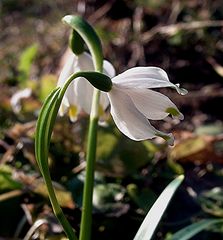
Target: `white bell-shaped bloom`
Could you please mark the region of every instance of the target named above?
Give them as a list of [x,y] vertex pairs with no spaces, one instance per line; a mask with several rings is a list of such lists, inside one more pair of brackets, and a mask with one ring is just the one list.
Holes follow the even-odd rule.
[[[83,110],[90,115],[93,92],[93,87],[86,79],[79,77],[72,82],[68,88],[63,99],[59,112],[60,115],[64,115],[64,113],[68,111],[71,121],[75,121],[78,114],[81,110]],[[88,53],[84,52],[79,55],[72,54],[68,59],[60,74],[58,82],[58,86],[63,86],[67,79],[74,73],[81,71],[93,71],[94,69],[92,57]],[[107,75],[112,78],[115,74],[115,70],[111,63],[107,61],[103,61],[103,72]],[[101,107],[105,110],[109,105],[109,101],[106,93],[102,93],[100,97],[100,103]]]
[[[178,84],[171,83],[165,71],[157,67],[136,67],[128,70],[114,77],[115,71],[112,65],[108,61],[103,61],[103,69],[104,73],[111,77],[113,85],[111,91],[107,93],[102,92],[100,98],[100,104],[103,109],[107,108],[110,101],[111,109],[111,114],[119,130],[129,138],[137,141],[149,139],[159,136],[163,138],[171,145],[173,144],[173,137],[171,133],[169,134],[164,133],[156,129],[150,124],[149,120],[161,120],[167,117],[169,114],[182,120],[183,116],[173,102],[169,98],[162,94],[151,89],[157,88],[170,87],[176,89],[178,93],[183,95],[188,92],[184,89],[180,88]],[[69,109],[69,114],[72,121],[76,119],[77,114],[81,109],[90,114],[91,105],[92,101],[93,89],[92,85],[85,79],[78,78],[71,83],[66,92],[60,109],[60,114],[62,114]],[[82,71],[93,71],[93,62],[91,57],[88,53],[84,53],[78,56],[72,55],[67,62],[60,75],[58,85],[62,86],[69,76],[75,72]]]
[[183,120],[183,116],[173,102],[169,98],[162,94],[151,89],[155,88],[170,87],[175,88],[177,92],[183,95],[188,92],[184,89],[180,89],[178,84],[175,85],[169,81],[168,77],[165,71],[156,67],[136,67],[123,72],[112,79],[113,84],[112,89],[108,94],[111,106],[111,114],[119,130],[131,139],[138,141],[142,140],[151,139],[157,136],[164,138],[171,146],[173,143],[173,138],[172,134],[166,134],[154,128],[150,123],[148,119],[153,120],[160,120],[166,118],[170,113],[173,117],[177,117]]

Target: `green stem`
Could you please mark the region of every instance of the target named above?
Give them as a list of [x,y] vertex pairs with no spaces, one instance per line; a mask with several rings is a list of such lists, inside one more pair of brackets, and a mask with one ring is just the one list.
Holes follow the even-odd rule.
[[[92,201],[94,182],[94,175],[96,152],[97,135],[98,117],[98,113],[100,93],[98,89],[94,89],[90,119],[89,129],[88,136],[87,155],[86,159],[87,163],[86,168],[86,179],[84,185],[83,198],[82,211],[80,231],[80,240],[90,240],[91,234],[92,212]],[[67,15],[62,20],[75,30],[81,37],[88,47],[92,56],[94,67],[96,72],[102,73],[103,67],[103,55],[102,48],[100,40],[98,36],[94,30],[82,17],[78,16]],[[97,82],[100,82],[99,78]]]
[[100,93],[99,91],[95,89],[93,97],[92,107],[91,112],[89,128],[88,137],[87,154],[86,163],[87,161],[86,168],[86,176],[84,186],[83,197],[82,210],[82,214],[79,240],[89,240],[91,236],[92,214],[92,202],[94,183],[94,174],[95,164],[96,152],[97,138],[98,116],[98,109]]
[[49,196],[52,206],[54,213],[58,220],[61,224],[69,240],[78,240],[78,239],[75,234],[73,229],[72,228],[70,224],[63,213],[61,207],[60,207],[58,202],[54,191],[52,182],[50,176],[50,174],[46,174],[44,179],[46,184],[49,195]]
[[[97,135],[98,119],[100,92],[96,87],[93,94],[91,111],[88,135],[87,152],[86,163],[87,161],[86,168],[86,174],[83,193],[82,213],[81,220],[80,231],[80,235],[79,240],[90,240],[91,235],[92,217],[92,202],[94,183],[95,160],[96,158]],[[65,92],[67,88],[73,79],[79,76],[83,76],[85,74],[80,72],[72,75],[66,82],[61,91],[59,98],[61,99]]]

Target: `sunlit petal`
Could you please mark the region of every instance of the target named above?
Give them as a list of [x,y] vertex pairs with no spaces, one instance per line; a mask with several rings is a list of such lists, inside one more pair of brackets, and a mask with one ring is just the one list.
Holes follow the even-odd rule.
[[[142,140],[151,139],[159,135],[160,136],[164,136],[170,140],[173,136],[158,131],[153,127],[142,113],[137,110],[130,97],[123,92],[118,89],[114,88],[113,88],[111,92],[108,93],[111,105],[111,114],[114,120],[114,121],[121,132],[131,139],[138,141]],[[172,139],[171,142],[172,144]]]
[[104,60],[103,63],[103,70],[104,74],[108,75],[111,79],[113,77],[115,76],[115,70],[112,64],[108,61]]
[[78,109],[75,105],[71,105],[69,108],[69,110],[68,114],[71,121],[71,122],[75,122],[77,119],[78,113]]
[[78,78],[77,80],[76,78],[75,90],[73,94],[74,95],[76,96],[77,100],[77,102],[80,108],[84,110],[86,113],[90,114],[91,110],[92,98],[93,94],[93,90],[94,88],[92,86],[86,79],[82,78]]
[[107,93],[103,92],[101,92],[100,97],[100,105],[102,106],[103,110],[106,110],[107,109],[109,105],[109,101]]
[[77,58],[73,53],[68,59],[61,72],[58,80],[57,86],[63,86],[65,82],[69,77],[70,76],[74,73],[74,66],[75,66],[77,62]]
[[82,71],[93,71],[94,69],[93,61],[91,55],[86,52],[83,53],[78,56],[78,62],[76,72],[77,70]]
[[138,89],[125,90],[138,110],[149,119],[154,120],[159,120],[163,119],[169,115],[171,112],[173,116],[174,117],[178,117],[179,119],[183,119],[183,115],[181,114],[176,106],[169,98],[162,94],[149,89],[140,89],[136,88]]
[[170,82],[166,73],[163,69],[156,67],[136,67],[128,70],[118,75],[112,79],[112,82],[119,85],[120,88],[154,88],[171,87],[176,89],[178,93],[183,95],[187,93],[188,92],[184,89],[180,89],[179,84],[174,84]]

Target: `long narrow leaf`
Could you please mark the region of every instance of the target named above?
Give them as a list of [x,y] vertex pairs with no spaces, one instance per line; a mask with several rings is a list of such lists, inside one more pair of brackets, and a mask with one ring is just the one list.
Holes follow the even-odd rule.
[[148,213],[138,231],[134,239],[135,240],[150,240],[156,228],[159,223],[161,218],[171,199],[177,189],[185,177],[182,175],[180,175],[169,184],[164,190],[154,204]]
[[223,222],[223,219],[206,219],[192,224],[180,230],[174,234],[169,238],[172,240],[187,240],[194,236],[203,230],[204,230],[212,225],[222,222]]
[[47,121],[51,120],[49,118],[50,111],[52,110],[52,104],[56,101],[58,96],[60,92],[60,89],[58,88],[54,90],[50,94],[45,101],[43,106],[41,110],[37,121],[36,130],[35,143],[35,147],[36,159],[42,174],[42,167],[41,160],[48,158],[48,143],[45,147],[46,142],[45,141],[46,138],[49,139],[49,128],[46,128],[47,122]]
[[49,195],[50,200],[55,214],[58,219],[63,227],[65,232],[69,239],[78,240],[72,228],[64,215],[56,197],[53,187],[51,179],[50,174],[48,163],[48,154],[49,144],[53,128],[56,118],[60,105],[63,96],[60,96],[61,90],[59,87],[50,94],[44,103],[37,122],[36,134],[35,147],[36,153],[36,157],[39,167],[44,179]]

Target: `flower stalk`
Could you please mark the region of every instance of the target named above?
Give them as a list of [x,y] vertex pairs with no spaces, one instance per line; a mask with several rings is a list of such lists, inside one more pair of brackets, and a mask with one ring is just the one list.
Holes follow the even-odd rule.
[[97,138],[98,116],[98,112],[99,100],[100,92],[96,89],[94,90],[90,120],[88,136],[87,153],[86,163],[87,161],[86,168],[86,172],[84,188],[83,194],[82,213],[81,221],[80,234],[79,240],[89,240],[91,236],[92,216],[92,202],[94,183],[94,176],[95,166],[96,152]]
[[[90,240],[91,235],[92,215],[92,200],[94,184],[95,159],[96,157],[97,133],[99,111],[99,107],[100,91],[95,88],[93,93],[91,109],[90,118],[88,137],[87,149],[86,164],[86,177],[84,187],[83,195],[82,212],[80,230],[80,235],[79,240]],[[96,72],[103,73],[103,56],[101,44],[100,40],[92,27],[85,21],[81,17],[68,15],[63,18],[63,21],[73,28],[82,38],[87,45],[91,53],[93,61],[94,68]],[[101,81],[98,79],[99,83]]]

